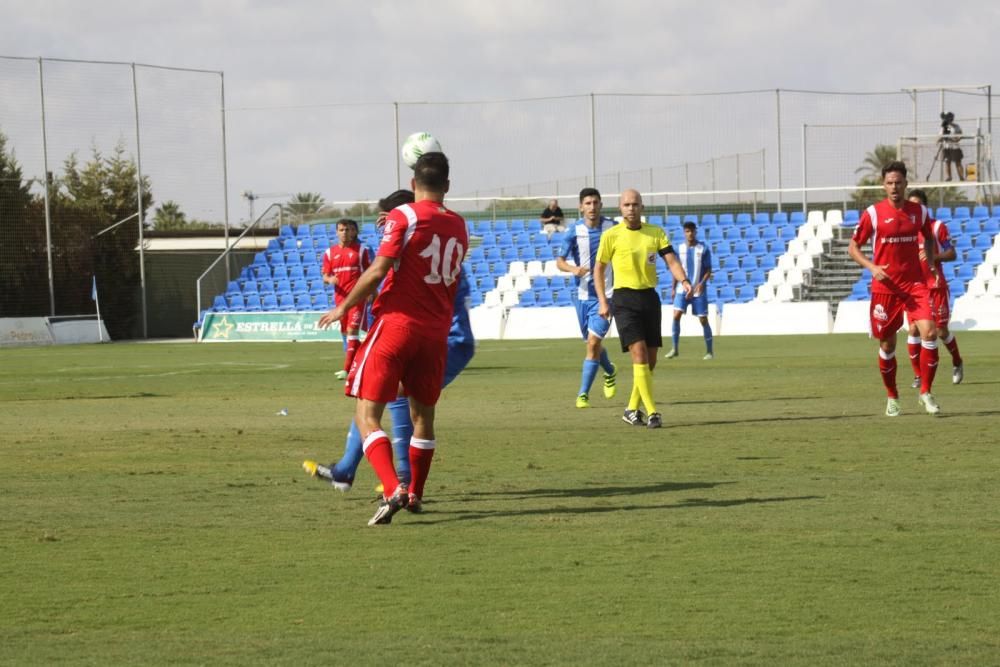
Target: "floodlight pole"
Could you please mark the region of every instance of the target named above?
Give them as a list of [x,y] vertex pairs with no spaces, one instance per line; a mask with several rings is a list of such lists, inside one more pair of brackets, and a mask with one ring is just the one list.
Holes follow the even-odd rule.
[[781,141],[781,106],[780,89],[776,89],[776,115],[777,149],[776,153],[777,171],[777,211],[782,212],[782,161],[781,154],[782,150]]
[[[220,91],[222,146],[223,191],[224,206],[223,208],[224,218],[224,241],[226,249],[229,250],[230,228],[228,191],[229,184],[228,184],[226,114],[224,72],[220,72]],[[227,285],[231,278],[230,263],[227,258],[226,267],[226,277]]]

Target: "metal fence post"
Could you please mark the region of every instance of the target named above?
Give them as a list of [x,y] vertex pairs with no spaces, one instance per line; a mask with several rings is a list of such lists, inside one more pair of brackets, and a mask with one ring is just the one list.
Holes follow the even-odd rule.
[[145,272],[144,237],[143,193],[141,159],[141,139],[136,70],[134,61],[131,65],[136,144],[137,209],[140,283],[140,291],[142,330],[142,338],[148,338],[147,300]]
[[39,90],[40,94],[41,126],[43,157],[44,183],[44,209],[46,240],[48,283],[50,304],[50,315],[55,317],[54,280],[54,273],[52,253],[50,195],[51,182],[50,184],[47,156],[47,135],[45,109],[43,58],[38,58]]

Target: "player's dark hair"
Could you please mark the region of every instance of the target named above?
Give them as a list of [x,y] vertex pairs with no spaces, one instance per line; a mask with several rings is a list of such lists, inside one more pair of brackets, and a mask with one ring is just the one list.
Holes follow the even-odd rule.
[[600,201],[601,197],[600,192],[596,188],[590,187],[585,187],[580,191],[579,196],[579,201],[582,203],[585,198],[591,196],[596,196]]
[[353,226],[356,232],[358,229],[358,224],[355,220],[347,218],[343,218],[337,221],[337,226],[343,225],[348,226]]
[[378,201],[378,207],[381,212],[388,212],[403,204],[414,203],[415,199],[414,193],[410,190],[406,189],[401,189],[393,192]]
[[884,166],[881,171],[883,180],[887,174],[894,172],[900,173],[905,179],[907,176],[907,169],[905,165],[902,161],[892,161]]
[[923,205],[926,206],[928,202],[928,198],[926,192],[921,189],[911,189],[908,195],[910,197],[914,197],[918,198]]
[[683,229],[688,230],[688,229],[695,230],[697,229],[697,225],[692,221],[688,221],[683,224]]
[[424,188],[433,192],[443,193],[447,191],[450,171],[449,161],[443,152],[429,152],[422,155],[414,165],[414,180]]

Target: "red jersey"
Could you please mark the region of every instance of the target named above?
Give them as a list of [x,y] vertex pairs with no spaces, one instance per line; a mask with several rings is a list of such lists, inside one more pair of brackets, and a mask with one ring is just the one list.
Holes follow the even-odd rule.
[[[939,220],[931,220],[932,237],[934,241],[935,256],[939,256],[943,252],[951,248],[950,233],[945,223]],[[921,258],[921,267],[924,278],[929,288],[947,289],[947,283],[943,271],[941,260],[935,261],[935,268],[937,276],[940,280],[936,280],[936,276],[930,272],[930,267],[925,258]],[[919,241],[923,248],[924,238],[921,233]]]
[[872,293],[909,293],[913,284],[924,282],[919,256],[921,233],[932,236],[930,220],[926,207],[920,204],[904,201],[901,208],[896,210],[887,199],[868,207],[863,213],[853,235],[853,239],[859,247],[871,239],[873,246],[872,260],[875,265],[886,266],[887,281],[872,280]]
[[432,337],[447,337],[451,325],[455,293],[458,287],[458,279],[468,246],[468,235],[465,220],[439,203],[423,199],[412,204],[404,204],[388,214],[377,256],[395,259],[372,309],[376,317],[389,319],[407,325]]
[[370,250],[357,242],[347,246],[333,245],[324,252],[322,263],[322,275],[335,275],[337,280],[334,290],[337,302],[343,299],[352,290],[361,274],[366,269],[370,266],[372,259]]

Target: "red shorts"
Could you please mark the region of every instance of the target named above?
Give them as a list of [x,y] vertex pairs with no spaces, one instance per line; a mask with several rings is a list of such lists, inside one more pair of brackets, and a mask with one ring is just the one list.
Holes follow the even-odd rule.
[[402,384],[405,394],[426,405],[435,406],[441,393],[447,357],[447,338],[429,338],[408,326],[381,319],[376,321],[358,352],[347,380],[345,394],[380,403],[389,403],[397,398],[399,385]]
[[950,291],[947,286],[940,288],[933,288],[929,290],[931,314],[935,324],[939,328],[946,327],[950,320]]
[[362,324],[366,321],[367,307],[367,303],[363,303],[355,306],[348,310],[345,315],[340,321],[340,328],[342,335],[346,335],[348,331],[356,331],[362,329]]
[[913,322],[932,319],[928,290],[925,284],[919,283],[914,283],[908,292],[897,292],[891,293],[873,292],[870,307],[870,323],[872,336],[880,340],[894,337],[903,324],[904,311],[908,321]]

